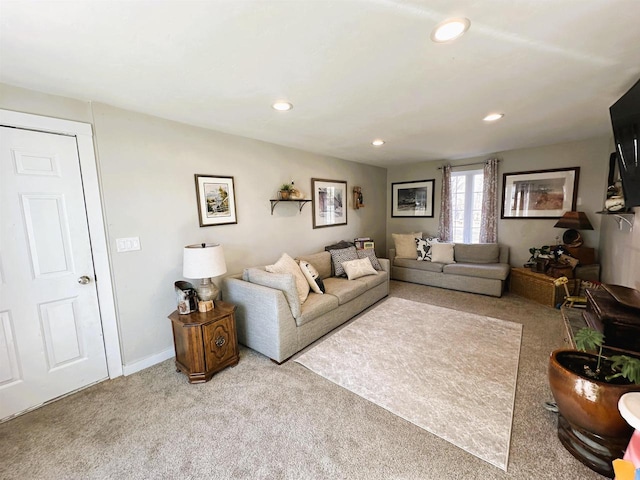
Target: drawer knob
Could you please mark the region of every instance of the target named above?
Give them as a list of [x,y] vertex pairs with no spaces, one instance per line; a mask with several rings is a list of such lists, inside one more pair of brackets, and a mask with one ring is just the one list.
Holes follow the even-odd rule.
[[226,339],[222,336],[218,336],[215,341],[215,345],[220,348],[221,347],[226,343]]

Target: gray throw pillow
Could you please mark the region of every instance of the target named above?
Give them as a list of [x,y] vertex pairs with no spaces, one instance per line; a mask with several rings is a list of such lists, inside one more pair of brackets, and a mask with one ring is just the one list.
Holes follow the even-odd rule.
[[360,259],[365,258],[369,258],[374,269],[378,271],[382,271],[382,267],[375,254],[375,251],[372,249],[361,249],[357,251],[357,257]]
[[355,246],[352,246],[347,248],[329,251],[331,255],[334,269],[334,274],[336,277],[341,276],[346,276],[346,273],[342,265],[342,262],[358,259]]

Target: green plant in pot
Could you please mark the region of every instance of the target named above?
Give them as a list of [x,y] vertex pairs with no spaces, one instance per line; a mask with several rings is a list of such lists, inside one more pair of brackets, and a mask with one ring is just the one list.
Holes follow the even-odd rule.
[[283,200],[288,200],[294,188],[292,184],[288,183],[287,183],[280,185],[280,192],[279,190],[280,199]]
[[625,355],[616,355],[609,357],[603,355],[604,334],[590,328],[584,328],[576,332],[575,339],[577,350],[556,350],[551,354],[548,372],[551,390],[558,406],[558,437],[565,448],[583,463],[593,470],[603,475],[613,477],[612,461],[617,458],[622,458],[633,430],[619,413],[617,405],[620,397],[629,391],[640,391],[640,359]]

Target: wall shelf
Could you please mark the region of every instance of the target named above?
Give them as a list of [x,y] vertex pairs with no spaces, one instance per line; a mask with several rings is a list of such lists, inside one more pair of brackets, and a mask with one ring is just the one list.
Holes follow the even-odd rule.
[[606,215],[614,217],[618,224],[619,229],[622,230],[623,221],[624,222],[629,225],[629,231],[633,233],[633,225],[635,216],[634,212],[630,211],[625,211],[611,212],[606,210],[595,212],[598,214]]
[[279,203],[297,202],[298,204],[299,211],[300,213],[302,209],[306,203],[311,202],[311,200],[309,199],[292,199],[286,200],[274,199],[270,199],[271,207],[271,215],[273,215],[273,213],[275,206]]

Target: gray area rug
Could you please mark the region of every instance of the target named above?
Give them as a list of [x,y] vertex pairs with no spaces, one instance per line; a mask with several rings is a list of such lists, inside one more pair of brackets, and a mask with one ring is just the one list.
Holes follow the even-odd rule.
[[508,460],[522,330],[523,325],[399,298],[390,298],[352,323],[300,355],[296,361],[314,372],[482,459],[506,471]]

